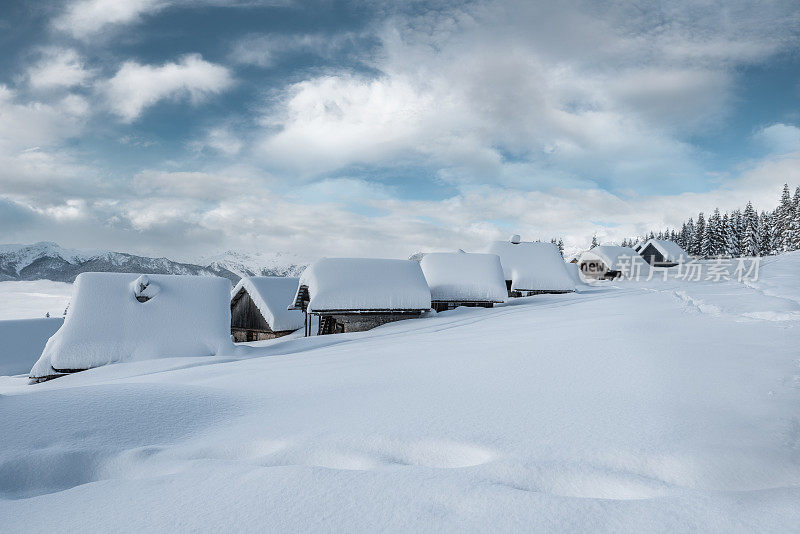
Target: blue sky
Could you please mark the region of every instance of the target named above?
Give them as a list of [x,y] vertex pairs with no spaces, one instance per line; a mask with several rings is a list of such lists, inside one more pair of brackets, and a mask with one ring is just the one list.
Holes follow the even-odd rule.
[[737,208],[750,199],[760,208],[772,208],[782,183],[800,184],[800,10],[790,1],[756,5],[751,2],[548,2],[501,0],[465,2],[345,2],[134,0],[73,0],[62,3],[11,2],[0,18],[0,242],[56,241],[66,246],[105,248],[189,258],[229,249],[290,252],[309,258],[325,255],[377,255],[402,257],[419,250],[478,249],[512,231],[528,239],[564,238],[575,249],[597,236],[610,241],[680,221],[700,210]]

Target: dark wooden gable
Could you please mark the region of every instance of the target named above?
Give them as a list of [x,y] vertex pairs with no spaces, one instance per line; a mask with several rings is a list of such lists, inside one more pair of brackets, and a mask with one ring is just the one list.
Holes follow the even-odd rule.
[[259,310],[246,290],[242,288],[231,301],[231,326],[234,328],[265,332],[272,332],[271,328]]
[[662,263],[666,261],[662,253],[651,243],[639,253],[648,263],[652,265],[658,263]]

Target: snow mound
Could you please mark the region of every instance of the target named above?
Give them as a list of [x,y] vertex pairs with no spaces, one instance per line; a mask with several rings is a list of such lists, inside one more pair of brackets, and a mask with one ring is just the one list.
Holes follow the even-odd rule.
[[[234,349],[230,337],[230,282],[224,278],[169,275],[151,275],[143,276],[127,273],[83,273],[78,276],[75,283],[75,296],[63,326],[47,343],[41,356],[31,370],[30,378],[40,378],[59,374],[59,370],[83,370],[114,362],[140,360],[172,356],[199,356],[212,355]],[[149,297],[141,303],[136,297]]]
[[511,290],[530,291],[575,291],[575,284],[566,270],[565,263],[558,250],[557,246],[551,243],[537,242],[523,242],[515,243],[508,241],[496,241],[491,244],[487,252],[499,255],[501,262],[505,279],[512,281]]
[[430,289],[432,299],[436,301],[472,301],[503,302],[507,294],[502,267],[498,256],[494,254],[465,253],[431,253],[425,254],[420,263],[421,267]]
[[309,311],[351,310],[429,310],[431,303],[431,294],[419,263],[409,260],[358,258],[324,258],[315,262],[306,269],[300,279],[298,291],[305,286],[308,290],[310,298],[308,307]]
[[295,330],[304,326],[304,314],[297,310],[290,310],[286,307],[292,304],[299,282],[299,278],[287,277],[246,277],[241,279],[232,292],[232,299],[243,290],[247,292],[273,331]]

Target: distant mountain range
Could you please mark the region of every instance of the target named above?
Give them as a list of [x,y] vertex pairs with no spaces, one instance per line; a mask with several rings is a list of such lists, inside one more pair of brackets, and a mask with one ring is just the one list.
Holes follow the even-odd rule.
[[279,254],[248,254],[231,251],[219,255],[198,260],[198,264],[174,261],[166,258],[153,258],[103,250],[79,250],[62,248],[57,243],[42,242],[29,245],[9,244],[0,246],[0,281],[45,279],[54,281],[73,282],[81,272],[122,272],[221,276],[236,282],[243,276],[299,276],[306,264],[289,255]]

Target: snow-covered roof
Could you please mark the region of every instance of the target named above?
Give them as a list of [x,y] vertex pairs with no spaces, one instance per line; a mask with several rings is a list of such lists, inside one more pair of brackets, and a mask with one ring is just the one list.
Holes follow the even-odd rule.
[[651,243],[664,257],[665,261],[669,262],[680,263],[691,259],[689,254],[676,243],[669,240],[650,239],[641,245],[637,252],[641,252]]
[[455,252],[457,253],[429,253],[424,255],[420,263],[423,272],[429,286],[432,300],[437,301],[470,301],[503,302],[507,294],[503,272],[499,257],[494,254],[487,254]]
[[310,298],[308,311],[353,310],[429,310],[431,305],[431,294],[418,262],[409,260],[359,258],[324,258],[315,262],[304,271],[299,281],[298,294],[303,287],[307,288]]
[[579,263],[583,263],[587,261],[598,260],[602,261],[609,270],[619,271],[620,270],[631,270],[634,264],[643,270],[650,267],[639,254],[633,248],[613,245],[600,245],[589,250],[582,254]]
[[566,270],[565,263],[558,250],[557,246],[551,243],[539,242],[527,242],[513,243],[509,241],[496,241],[491,244],[487,251],[500,257],[505,279],[512,281],[511,289],[525,291],[571,291],[575,289],[575,285]]
[[581,277],[580,270],[577,263],[566,263],[565,265],[568,273],[576,285],[585,284],[584,280]]
[[218,277],[171,275],[143,275],[127,273],[82,273],[75,280],[75,294],[63,325],[48,341],[41,356],[30,372],[30,376],[36,378],[54,375],[54,370],[82,370],[114,362],[140,360],[176,356],[200,356],[213,355],[233,349],[230,333],[230,280]]
[[243,290],[247,292],[267,323],[273,331],[295,330],[304,326],[304,317],[301,311],[286,309],[292,302],[297,290],[299,278],[287,277],[267,277],[255,276],[242,278],[237,284],[231,293],[232,301]]

